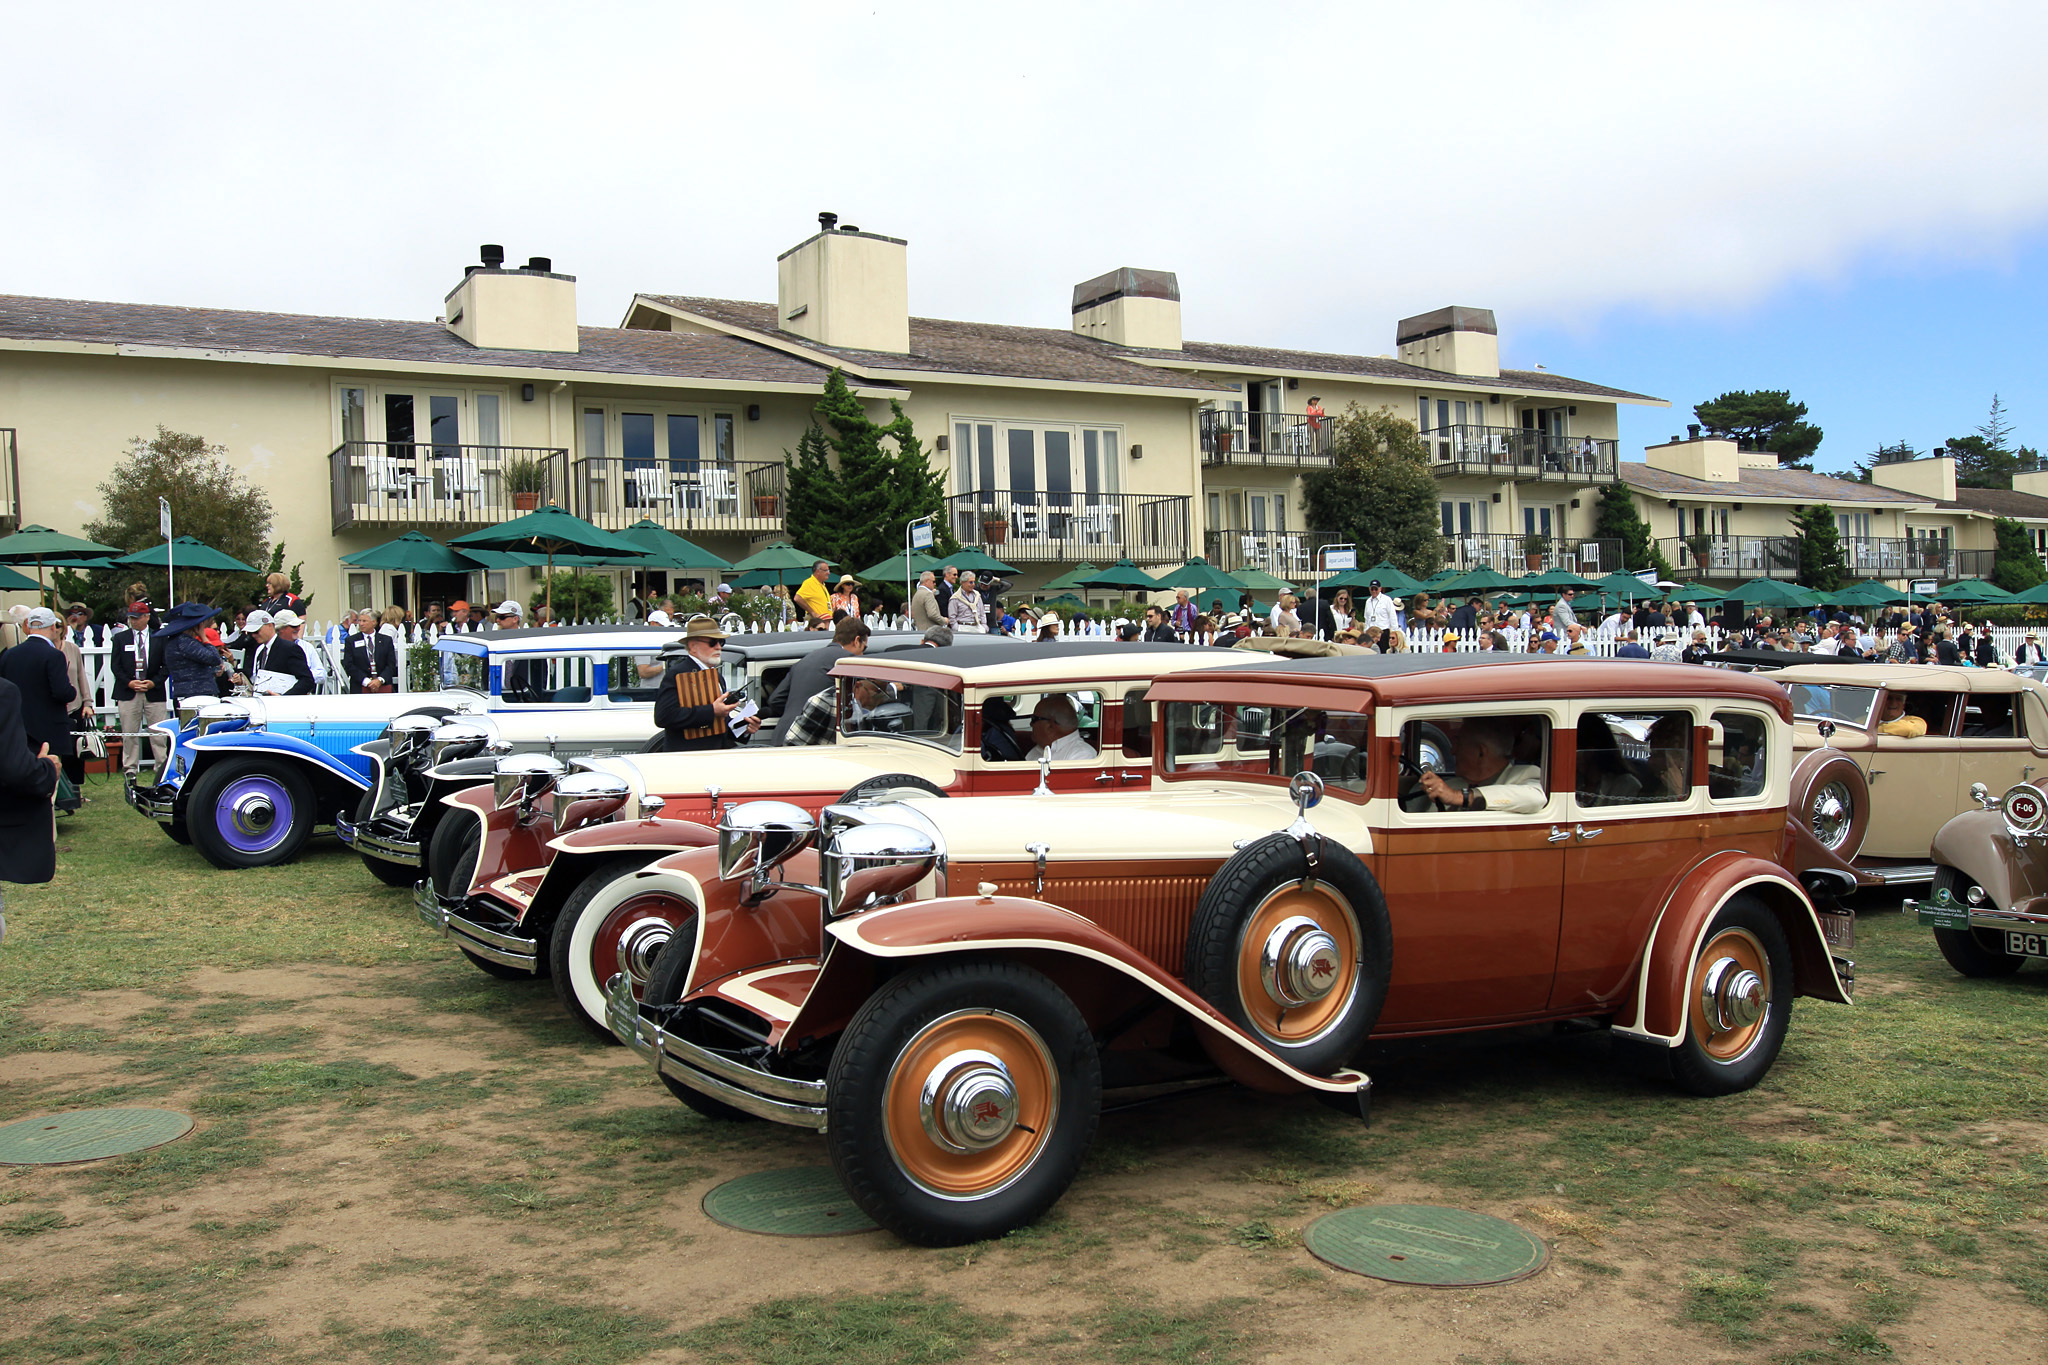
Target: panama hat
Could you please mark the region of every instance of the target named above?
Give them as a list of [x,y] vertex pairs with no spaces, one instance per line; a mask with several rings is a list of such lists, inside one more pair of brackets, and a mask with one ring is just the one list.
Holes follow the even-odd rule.
[[685,643],[694,640],[709,640],[724,641],[730,637],[721,629],[715,619],[707,615],[692,616],[686,623],[682,637]]

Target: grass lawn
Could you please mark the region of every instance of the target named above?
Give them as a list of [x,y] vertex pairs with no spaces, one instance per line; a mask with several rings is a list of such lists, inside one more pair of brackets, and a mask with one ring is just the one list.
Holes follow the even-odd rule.
[[[1216,1093],[1107,1117],[1084,1177],[1044,1222],[995,1243],[943,1252],[905,1247],[881,1233],[809,1241],[751,1237],[712,1224],[697,1206],[709,1187],[737,1173],[824,1161],[817,1139],[779,1126],[710,1124],[680,1107],[624,1049],[599,1046],[557,1007],[549,983],[490,980],[421,928],[404,893],[380,885],[329,839],[291,868],[220,873],[94,783],[87,812],[63,824],[58,882],[7,890],[8,938],[0,950],[0,1121],[85,1106],[153,1103],[195,1115],[195,1133],[157,1151],[78,1167],[0,1169],[0,1362],[771,1362],[780,1365],[1006,1360],[1143,1362],[2036,1360],[2048,1336],[2048,970],[1977,983],[1954,976],[1923,931],[1881,906],[1860,920],[1858,1006],[1798,1005],[1786,1051],[1763,1087],[1726,1100],[1694,1100],[1619,1071],[1600,1033],[1551,1033],[1374,1048],[1375,1122],[1370,1131],[1309,1101]],[[1301,1228],[1328,1208],[1373,1201],[1454,1204],[1508,1217],[1547,1237],[1555,1254],[1545,1272],[1513,1285],[1471,1291],[1405,1288],[1328,1271],[1300,1246]]]

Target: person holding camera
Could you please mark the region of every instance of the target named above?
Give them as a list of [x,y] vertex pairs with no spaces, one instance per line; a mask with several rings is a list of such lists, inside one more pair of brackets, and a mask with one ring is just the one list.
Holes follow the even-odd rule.
[[[719,666],[726,635],[711,617],[699,614],[687,621],[683,634],[683,652],[666,669],[655,705],[654,718],[662,732],[660,752],[683,752],[733,748],[739,741],[728,718],[744,703],[740,691],[727,692]],[[749,715],[744,725],[750,737],[759,727],[759,716]]]

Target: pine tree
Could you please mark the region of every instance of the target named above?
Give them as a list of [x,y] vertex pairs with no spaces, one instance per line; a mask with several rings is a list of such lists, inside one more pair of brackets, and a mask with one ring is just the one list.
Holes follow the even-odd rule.
[[902,405],[892,399],[889,423],[874,423],[840,371],[834,370],[827,380],[812,427],[806,431],[789,463],[786,525],[795,544],[853,573],[902,552],[907,523],[928,515],[934,517],[934,553],[942,557],[959,550],[945,522],[944,472],[933,466]]
[[1823,504],[1807,506],[1791,519],[1799,538],[1798,583],[1824,593],[1832,593],[1841,587],[1846,571],[1835,515],[1829,506]]
[[800,437],[793,455],[785,449],[786,475],[785,529],[794,545],[811,553],[837,561],[840,557],[840,525],[837,511],[842,505],[838,472],[831,463],[829,447],[822,429],[814,421]]
[[1995,565],[1991,580],[1998,586],[2010,592],[2018,593],[2048,581],[2048,572],[2035,549],[2031,533],[2021,522],[2005,518],[1994,520],[1995,542]]
[[1731,391],[1695,406],[1694,413],[1709,434],[1733,438],[1750,450],[1775,452],[1782,467],[1808,469],[1824,434],[1821,428],[1803,420],[1809,411],[1806,405],[1792,400],[1789,391]]
[[1437,491],[1416,426],[1388,409],[1366,412],[1354,402],[1332,422],[1332,465],[1305,476],[1304,508],[1310,530],[1354,542],[1361,565],[1385,560],[1418,579],[1434,574],[1442,563],[1443,549]]
[[1649,525],[1640,517],[1632,492],[1624,482],[1617,481],[1603,488],[1593,532],[1594,539],[1615,539],[1622,542],[1623,567],[1632,572],[1647,568],[1654,569],[1660,579],[1676,578],[1673,569],[1652,538]]

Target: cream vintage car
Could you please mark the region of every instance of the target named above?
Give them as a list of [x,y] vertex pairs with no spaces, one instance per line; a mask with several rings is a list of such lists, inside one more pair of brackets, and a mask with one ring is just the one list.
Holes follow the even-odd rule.
[[[1854,860],[1865,884],[1925,882],[1935,873],[1929,850],[1936,833],[1957,813],[1977,809],[1970,790],[1978,783],[1995,794],[2048,770],[2048,692],[2040,683],[2003,670],[1939,665],[1797,665],[1762,675],[1790,691],[1795,718],[1795,745],[1802,751],[1834,749],[1860,770],[1868,792],[1867,806],[1858,804],[1838,768],[1792,793],[1792,801],[1824,844]],[[1880,727],[1892,707],[1924,724],[1925,734],[1910,736],[1883,733]]]
[[642,986],[621,971],[608,981],[608,1022],[682,1102],[716,1118],[765,1118],[819,1131],[848,1193],[873,1218],[911,1241],[943,1245],[997,1236],[1040,1215],[1074,1178],[1109,1088],[1219,1073],[1261,1091],[1308,1091],[1362,1106],[1370,1081],[1352,1066],[1366,1039],[1594,1020],[1695,1094],[1724,1095],[1757,1084],[1778,1054],[1797,996],[1847,1002],[1849,963],[1832,955],[1810,890],[1842,870],[1786,808],[1797,761],[1786,693],[1754,675],[1629,661],[1467,654],[1279,660],[1164,676],[1150,686],[1153,782],[1095,798],[1057,794],[834,805],[820,819],[785,801],[744,802],[723,811],[714,845],[672,852],[600,888],[585,914],[656,917],[675,927]]
[[1978,807],[1949,819],[1934,838],[1932,854],[1936,867],[1931,893],[1923,900],[1906,899],[1901,909],[1933,932],[1938,949],[1955,971],[1972,978],[2011,976],[2030,961],[2048,963],[2048,783],[2019,783],[1995,798],[1981,785],[1970,793]]

